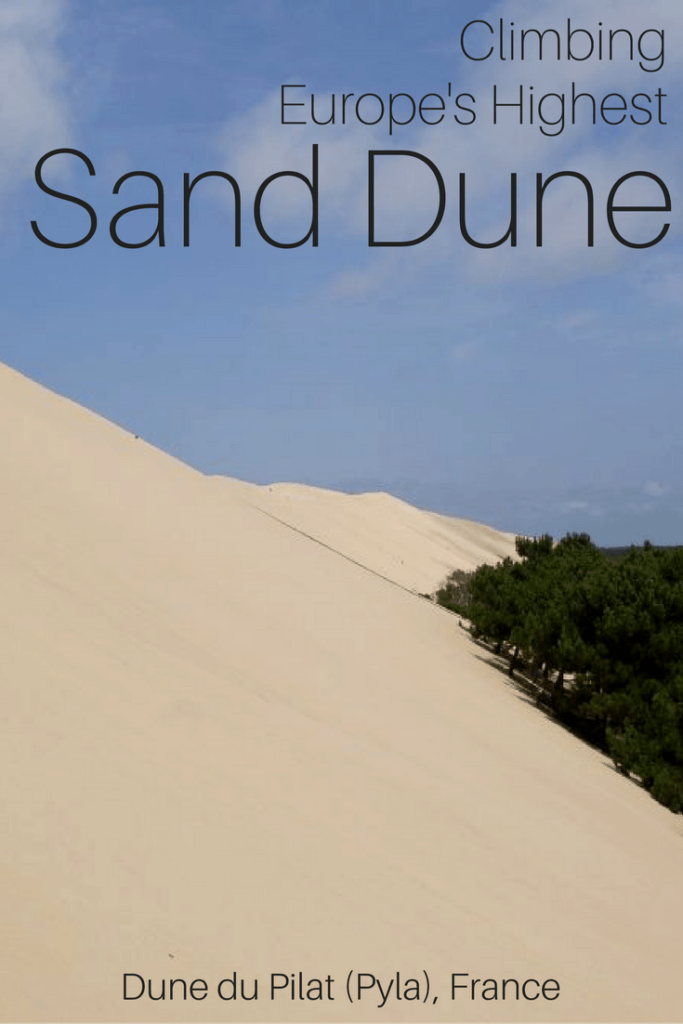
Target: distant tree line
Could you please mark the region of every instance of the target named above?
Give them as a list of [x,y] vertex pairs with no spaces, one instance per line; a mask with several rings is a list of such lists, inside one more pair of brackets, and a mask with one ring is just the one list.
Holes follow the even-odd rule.
[[494,566],[482,565],[474,573],[454,572],[436,596],[437,602],[469,619],[472,635],[491,644],[496,652],[509,658],[509,675],[522,670],[530,683],[536,683],[537,703],[545,703],[571,728],[608,751],[620,772],[637,775],[653,797],[676,813],[683,811],[683,548],[656,548],[647,543],[615,558],[597,548],[586,534],[569,534],[555,545],[549,535],[534,539],[518,537],[515,545],[520,560],[508,558]]

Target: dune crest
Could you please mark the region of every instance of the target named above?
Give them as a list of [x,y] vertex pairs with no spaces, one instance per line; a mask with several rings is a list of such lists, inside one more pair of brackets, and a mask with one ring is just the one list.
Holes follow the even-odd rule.
[[417,508],[390,494],[382,492],[351,494],[304,485],[285,483],[259,486],[216,476],[217,489],[229,498],[240,497],[269,516],[372,571],[414,592],[431,594],[453,569],[472,570],[484,562],[495,562],[508,556],[515,557],[515,536],[478,523],[440,515]]
[[[0,852],[0,1018],[4,1021],[437,1020],[677,1020],[683,1005],[679,949],[683,902],[682,822],[612,770],[610,763],[525,704],[444,611],[405,591],[441,572],[450,539],[473,559],[511,542],[474,525],[459,526],[382,495],[342,497],[287,485],[270,490],[206,477],[87,411],[0,366],[0,565],[0,648],[3,694],[0,743],[0,811],[5,827]],[[451,975],[463,972],[473,978],[559,979],[562,994],[555,1001],[488,1001],[451,989]],[[377,989],[350,1005],[344,992],[349,971],[405,982],[430,977],[429,1003],[391,996],[382,1010]],[[205,980],[204,999],[122,999],[125,973],[151,979],[158,994],[163,979]],[[333,999],[299,999],[299,988],[268,994],[271,975],[299,977],[334,980]],[[235,973],[259,999],[223,1002],[216,987]],[[391,562],[406,543],[402,570]],[[345,533],[342,506],[353,509]]]

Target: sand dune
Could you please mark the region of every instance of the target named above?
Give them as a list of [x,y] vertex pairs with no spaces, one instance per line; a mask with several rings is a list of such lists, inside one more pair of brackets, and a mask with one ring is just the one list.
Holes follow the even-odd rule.
[[[683,915],[683,831],[680,821],[612,770],[607,761],[547,720],[517,696],[446,613],[406,591],[442,575],[449,542],[473,559],[511,540],[415,511],[383,495],[343,499],[289,486],[270,491],[204,477],[116,427],[0,367],[0,561],[0,653],[3,689],[1,798],[0,1017],[3,1021],[372,1020],[681,1020],[680,925]],[[562,991],[556,1001],[485,1001],[459,989],[451,999],[451,974],[464,972],[475,978],[559,979]],[[156,995],[163,979],[205,980],[207,998],[169,1001],[122,1000],[124,972],[152,979]],[[400,971],[401,1001],[391,993],[383,1010],[377,986],[350,1005],[344,992],[350,970],[388,982]],[[235,971],[258,1000],[221,1001],[216,990]],[[306,994],[311,980],[329,978],[330,1001],[298,999],[298,971]],[[270,993],[270,974],[295,977],[295,990]],[[346,532],[341,506],[354,508]]]
[[484,562],[494,563],[507,556],[515,556],[514,534],[503,533],[478,523],[439,515],[416,508],[387,493],[348,494],[297,484],[254,485],[218,476],[216,485],[231,499],[240,497],[254,507],[366,568],[415,592],[432,593],[453,568],[472,570]]

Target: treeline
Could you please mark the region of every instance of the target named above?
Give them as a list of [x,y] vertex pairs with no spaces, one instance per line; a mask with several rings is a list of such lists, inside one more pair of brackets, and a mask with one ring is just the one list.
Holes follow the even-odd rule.
[[[613,560],[616,560],[626,556],[632,550],[632,546],[622,546],[620,547],[601,547],[600,550],[607,557]],[[657,550],[676,550],[678,546],[672,545],[667,546],[656,546]]]
[[651,795],[674,812],[683,812],[683,548],[633,548],[616,561],[598,549],[586,534],[570,534],[555,545],[549,535],[534,539],[517,537],[518,562],[509,557],[495,566],[481,565],[474,573],[455,572],[436,596],[438,602],[468,618],[473,636],[484,640],[509,659],[509,675],[520,669],[537,688],[537,703],[547,703],[568,726],[608,751],[619,771],[638,776]]

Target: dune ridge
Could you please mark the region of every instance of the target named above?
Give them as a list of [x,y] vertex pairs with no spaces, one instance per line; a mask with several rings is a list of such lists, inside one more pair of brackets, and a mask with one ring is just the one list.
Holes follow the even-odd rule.
[[215,477],[218,489],[230,498],[240,497],[269,516],[370,570],[414,592],[432,593],[451,571],[456,568],[471,571],[484,562],[495,562],[508,556],[515,557],[515,536],[472,521],[445,516],[419,509],[386,492],[352,494],[299,484],[285,483],[259,486],[223,477]]
[[[683,1003],[679,950],[683,902],[683,831],[680,821],[615,772],[608,761],[526,705],[445,612],[408,592],[441,577],[448,537],[473,559],[512,540],[421,512],[387,496],[320,496],[290,484],[267,489],[204,476],[73,403],[0,366],[1,497],[0,508],[0,651],[3,687],[0,788],[5,840],[0,848],[0,1019],[6,1021],[355,1020],[680,1020]],[[449,993],[453,971],[481,978],[559,978],[559,1000],[487,1002]],[[351,1007],[343,991],[350,970],[417,979],[427,970],[437,1004],[392,999],[380,1010],[376,991]],[[204,1001],[122,1000],[122,977],[127,971],[151,979],[205,979],[211,988]],[[334,1002],[267,997],[269,974],[300,972],[308,978],[335,978]],[[220,1002],[214,986],[233,973],[263,982],[258,1001]],[[411,552],[402,563],[393,536]],[[340,507],[353,508],[346,532]]]

